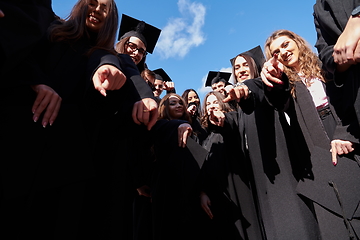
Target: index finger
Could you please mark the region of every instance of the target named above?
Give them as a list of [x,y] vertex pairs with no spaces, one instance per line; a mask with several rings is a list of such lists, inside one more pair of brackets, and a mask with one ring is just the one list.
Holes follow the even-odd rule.
[[334,143],[332,143],[331,146],[331,150],[330,150],[332,154],[332,162],[335,167],[337,164],[337,152],[336,147]]
[[107,68],[101,69],[99,68],[94,75],[93,78],[92,78],[95,89],[99,91],[103,96],[106,96],[106,91],[104,87],[103,88],[103,83],[107,78],[109,74],[109,70]]

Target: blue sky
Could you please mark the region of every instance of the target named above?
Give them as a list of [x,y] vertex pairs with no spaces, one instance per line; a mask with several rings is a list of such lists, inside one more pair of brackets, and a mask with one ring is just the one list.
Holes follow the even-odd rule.
[[[186,88],[193,88],[199,93],[202,103],[204,95],[211,89],[204,87],[204,83],[209,71],[231,71],[230,59],[240,53],[259,45],[263,48],[266,38],[274,31],[280,29],[287,29],[293,31],[303,37],[314,47],[316,39],[316,33],[313,20],[313,6],[316,0],[303,0],[299,1],[289,0],[252,0],[248,1],[242,0],[144,0],[130,1],[116,0],[120,18],[123,13],[137,19],[142,20],[162,30],[159,40],[153,53],[147,56],[148,67],[152,70],[159,68],[163,68],[175,83],[176,92],[181,95]],[[70,12],[77,0],[53,0],[53,10],[59,16],[65,18]]]

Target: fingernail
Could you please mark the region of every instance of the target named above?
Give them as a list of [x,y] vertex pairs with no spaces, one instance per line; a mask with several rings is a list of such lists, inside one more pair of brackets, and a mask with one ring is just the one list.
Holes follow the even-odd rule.
[[33,121],[36,122],[37,122],[38,118],[39,117],[33,117]]
[[336,166],[338,164],[335,162],[333,162],[333,165]]
[[44,122],[42,126],[44,127],[42,128],[46,128],[47,124],[47,122]]

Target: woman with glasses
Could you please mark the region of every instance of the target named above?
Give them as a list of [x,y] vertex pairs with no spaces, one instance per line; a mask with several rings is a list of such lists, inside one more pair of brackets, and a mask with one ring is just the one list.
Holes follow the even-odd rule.
[[137,66],[141,73],[146,67],[145,61],[147,53],[152,53],[154,49],[159,36],[161,30],[153,26],[148,24],[143,21],[140,21],[124,14],[123,13],[122,20],[120,25],[119,34],[119,42],[116,43],[115,49],[118,53],[125,54],[129,55]]

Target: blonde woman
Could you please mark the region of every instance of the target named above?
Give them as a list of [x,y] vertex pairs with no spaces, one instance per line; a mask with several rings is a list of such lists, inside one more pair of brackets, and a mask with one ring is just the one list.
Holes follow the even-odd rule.
[[[301,195],[312,201],[322,239],[358,239],[359,227],[359,221],[356,217],[357,206],[360,202],[360,191],[358,184],[360,177],[360,169],[355,161],[353,152],[357,147],[351,142],[338,139],[332,142],[335,129],[340,123],[326,93],[325,80],[322,74],[319,59],[302,37],[288,30],[277,30],[266,40],[265,49],[268,60],[265,64],[261,74],[264,82],[268,87],[267,96],[276,106],[294,114],[290,120],[291,128],[293,122],[298,121],[301,131],[293,136],[295,141],[301,138],[305,138],[306,146],[295,145],[294,153],[302,155],[304,159],[311,159],[308,176],[298,183],[297,190]],[[340,157],[341,161],[336,160]]]

